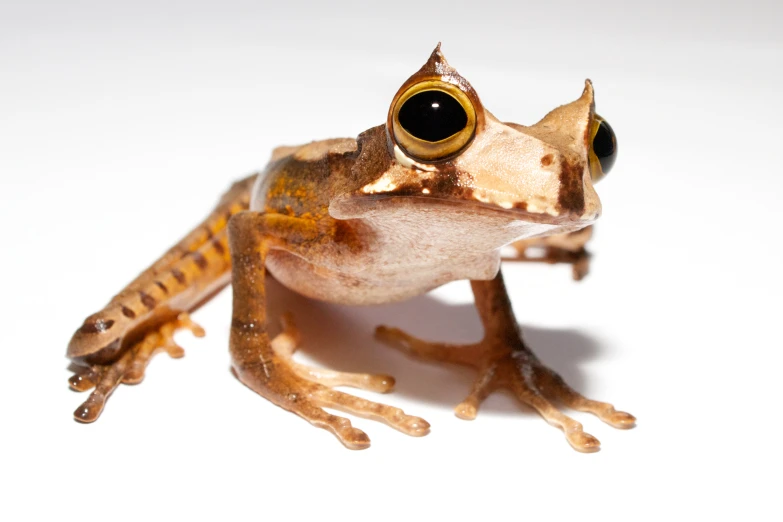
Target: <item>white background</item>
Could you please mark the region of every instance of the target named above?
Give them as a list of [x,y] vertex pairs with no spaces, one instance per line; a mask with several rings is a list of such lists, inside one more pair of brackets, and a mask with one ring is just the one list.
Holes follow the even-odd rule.
[[[0,518],[5,520],[258,519],[562,519],[779,519],[780,418],[781,308],[781,118],[782,11],[779,2],[652,2],[643,7],[626,2],[325,2],[319,6],[289,2],[134,2],[2,2],[0,9],[0,217],[3,229],[0,345],[4,356]],[[594,239],[591,275],[575,284],[567,267],[510,265],[505,270],[515,310],[533,348],[580,391],[637,415],[638,428],[622,433],[585,414],[573,414],[604,444],[599,454],[576,454],[557,430],[503,394],[490,397],[474,422],[459,421],[451,411],[470,389],[472,371],[417,362],[376,343],[370,333],[381,322],[434,339],[471,343],[482,335],[467,282],[455,283],[407,303],[362,309],[313,303],[272,285],[273,311],[294,310],[305,339],[302,358],[335,369],[392,373],[399,388],[381,399],[430,420],[432,434],[417,440],[370,421],[354,420],[374,441],[370,450],[348,452],[331,436],[256,396],[231,377],[227,349],[230,295],[226,292],[195,316],[209,334],[203,341],[182,333],[185,359],[155,358],[142,385],[117,389],[99,422],[86,426],[73,421],[70,414],[85,397],[67,390],[64,352],[71,333],[149,262],[200,220],[231,181],[263,166],[273,146],[336,136],[352,136],[382,122],[398,85],[419,68],[439,40],[449,61],[474,85],[486,107],[503,120],[531,124],[553,107],[579,97],[586,76],[594,80],[598,111],[611,122],[619,137],[620,156],[613,172],[597,186],[605,208]]]

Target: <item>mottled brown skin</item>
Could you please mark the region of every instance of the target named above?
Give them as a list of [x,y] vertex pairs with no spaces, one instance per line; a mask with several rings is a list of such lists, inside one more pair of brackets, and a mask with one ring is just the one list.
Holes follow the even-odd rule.
[[[336,139],[277,149],[263,174],[237,182],[205,221],[76,331],[67,351],[76,372],[70,383],[75,390],[96,389],[75,413],[77,420],[92,422],[99,416],[109,395],[121,383],[139,383],[151,356],[162,349],[177,358],[183,351],[171,341],[176,328],[189,328],[197,335],[204,334],[186,315],[231,280],[233,297],[230,349],[233,371],[243,384],[278,405],[335,434],[349,449],[367,448],[370,439],[345,418],[326,413],[324,406],[378,420],[412,436],[426,435],[429,423],[396,409],[332,389],[342,385],[382,392],[390,391],[395,381],[389,376],[348,373],[310,368],[291,360],[299,339],[290,317],[283,318],[284,331],[273,339],[269,337],[265,284],[267,270],[291,289],[318,300],[360,305],[404,300],[453,280],[469,278],[486,335],[480,343],[460,347],[422,341],[393,328],[379,327],[375,334],[384,341],[422,358],[471,365],[480,371],[469,397],[456,408],[458,417],[473,419],[482,400],[498,387],[508,388],[522,401],[537,409],[546,420],[562,429],[574,449],[593,452],[600,443],[547,401],[552,398],[576,409],[592,412],[615,427],[631,427],[635,418],[606,404],[583,398],[537,359],[522,340],[500,272],[500,247],[512,243],[571,251],[582,250],[589,235],[580,232],[598,217],[601,206],[591,184],[588,133],[594,117],[593,90],[588,81],[580,99],[553,111],[534,127],[502,123],[484,109],[474,89],[445,60],[438,46],[426,64],[403,85],[392,103],[386,124],[367,130],[356,139]],[[410,138],[393,125],[395,103],[405,90],[425,80],[456,86],[475,112],[475,127],[463,146],[426,163],[405,153]],[[428,146],[437,152],[440,142]]]

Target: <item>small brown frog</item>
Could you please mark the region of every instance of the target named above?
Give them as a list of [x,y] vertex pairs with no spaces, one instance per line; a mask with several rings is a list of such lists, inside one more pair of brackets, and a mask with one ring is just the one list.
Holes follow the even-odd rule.
[[234,184],[204,221],[119,293],[103,310],[87,318],[71,339],[67,352],[76,374],[69,381],[74,390],[95,390],[75,412],[75,419],[90,423],[98,418],[110,393],[121,383],[139,383],[152,356],[161,349],[178,358],[184,352],[171,339],[177,328],[190,328],[197,336],[204,333],[186,314],[230,282],[234,291],[230,346],[233,371],[242,383],[276,404],[335,434],[350,449],[367,448],[370,439],[347,419],[324,412],[325,406],[378,420],[414,437],[428,434],[430,424],[399,409],[365,400],[334,389],[343,385],[387,393],[395,383],[390,376],[346,373],[308,367],[291,360],[299,337],[289,317],[284,318],[283,334],[269,338],[264,274],[268,271],[286,287],[316,300],[358,305],[393,302],[414,297],[453,280],[469,279],[486,336],[477,345],[455,346],[421,340],[394,328],[379,326],[376,337],[422,359],[474,366],[479,374],[467,398],[455,410],[460,419],[474,419],[481,402],[497,388],[506,388],[564,432],[569,443],[578,451],[595,451],[600,442],[549,402],[555,399],[576,410],[589,411],[616,428],[632,428],[636,419],[608,404],[587,399],[568,386],[560,376],[542,364],[523,341],[500,271],[501,247],[521,240],[521,248],[539,243],[557,248],[587,239],[577,233],[597,220],[602,208],[592,184],[610,170],[616,154],[616,140],[608,123],[594,113],[593,88],[588,80],[580,99],[555,109],[532,127],[500,121],[484,108],[472,86],[447,63],[438,45],[424,66],[404,83],[392,100],[386,122],[353,138],[334,139],[275,149],[266,170]]

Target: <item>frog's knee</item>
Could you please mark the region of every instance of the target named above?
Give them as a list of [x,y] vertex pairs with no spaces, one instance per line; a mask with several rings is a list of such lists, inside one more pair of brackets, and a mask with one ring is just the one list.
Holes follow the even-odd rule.
[[128,327],[126,319],[110,312],[101,312],[88,317],[80,328],[73,335],[68,346],[66,356],[72,359],[88,359],[92,362],[113,360],[121,349],[123,336]]

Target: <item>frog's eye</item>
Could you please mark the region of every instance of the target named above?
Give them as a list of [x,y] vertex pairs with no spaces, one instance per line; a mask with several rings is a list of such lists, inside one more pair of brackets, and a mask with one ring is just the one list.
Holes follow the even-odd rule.
[[392,128],[394,140],[410,157],[426,161],[436,161],[451,158],[465,148],[472,138],[476,127],[476,113],[473,105],[463,91],[453,84],[439,81],[425,81],[414,85],[405,91],[398,99],[394,106],[392,116]]
[[614,131],[606,120],[596,114],[594,118],[592,133],[592,140],[590,154],[590,162],[591,176],[594,183],[603,178],[611,169],[615,162],[617,155],[617,140]]

